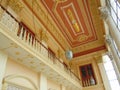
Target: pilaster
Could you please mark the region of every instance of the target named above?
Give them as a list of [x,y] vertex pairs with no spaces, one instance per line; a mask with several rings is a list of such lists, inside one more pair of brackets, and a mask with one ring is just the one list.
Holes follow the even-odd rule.
[[8,56],[4,53],[1,51],[0,52],[0,90],[1,90],[2,86],[2,84],[5,72],[7,60]]
[[47,77],[42,73],[40,73],[40,90],[48,90],[47,87]]

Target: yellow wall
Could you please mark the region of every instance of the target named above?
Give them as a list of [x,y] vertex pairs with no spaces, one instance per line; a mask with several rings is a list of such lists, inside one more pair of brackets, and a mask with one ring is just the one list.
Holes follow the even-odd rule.
[[[40,85],[40,81],[39,81],[41,77],[41,74],[38,73],[23,65],[18,63],[15,61],[9,58],[7,62],[5,74],[4,79],[8,77],[13,76],[13,78],[9,80],[10,82],[15,84],[18,85],[25,87],[30,88],[34,90],[34,86],[29,82],[23,78],[21,77],[15,77],[17,76],[21,76],[29,78],[35,85],[35,87],[36,85],[38,89]],[[50,90],[48,89],[53,90],[62,90],[61,84],[60,86],[58,83],[57,83],[49,79],[47,79],[47,89]],[[45,84],[44,82],[43,84]]]
[[53,81],[52,81],[48,79],[47,83],[48,85],[48,90],[52,89],[51,90],[53,89],[54,90],[61,90],[61,86]]
[[[31,80],[32,80],[33,83],[37,86],[38,86],[38,82],[39,78],[38,73],[37,73],[30,69],[14,61],[10,59],[8,59],[6,68],[5,77],[12,75],[15,76],[20,76],[18,75],[29,78]],[[30,88],[34,88],[33,87],[29,82],[24,79],[20,77],[19,78],[17,77],[16,79],[16,77],[10,80],[10,81],[14,83],[16,83],[23,86]]]

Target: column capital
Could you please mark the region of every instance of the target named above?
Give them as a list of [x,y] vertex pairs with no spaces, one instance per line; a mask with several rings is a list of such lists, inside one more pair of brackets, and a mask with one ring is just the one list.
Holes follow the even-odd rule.
[[111,39],[112,41],[112,39],[110,35],[105,35],[105,39],[106,43],[110,46],[112,42]]
[[100,16],[103,20],[107,20],[108,16],[109,16],[109,12],[107,6],[102,6],[98,8],[100,11]]
[[112,59],[113,61],[113,56],[111,52],[107,52],[106,55],[108,55],[111,61]]

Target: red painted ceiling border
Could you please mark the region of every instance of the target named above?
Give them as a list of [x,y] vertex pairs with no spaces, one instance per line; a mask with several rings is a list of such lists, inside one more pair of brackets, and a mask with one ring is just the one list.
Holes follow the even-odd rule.
[[86,51],[80,52],[73,54],[74,59],[76,57],[77,57],[88,54],[98,51],[107,49],[106,48],[106,46],[104,44],[103,46],[97,47]]

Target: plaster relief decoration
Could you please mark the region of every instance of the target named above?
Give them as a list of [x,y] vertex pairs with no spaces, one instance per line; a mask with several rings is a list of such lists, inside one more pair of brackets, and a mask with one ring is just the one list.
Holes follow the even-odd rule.
[[102,6],[104,7],[99,7],[100,13],[101,18],[105,20],[107,20],[109,13],[109,12],[106,6]]
[[48,41],[47,32],[43,30],[41,30],[40,35],[41,36],[40,39],[45,41],[46,43]]
[[24,8],[23,7],[22,3],[18,0],[8,0],[8,5],[17,13],[22,12],[20,11]]
[[110,35],[105,35],[105,39],[106,43],[110,46],[112,42],[112,39]]

